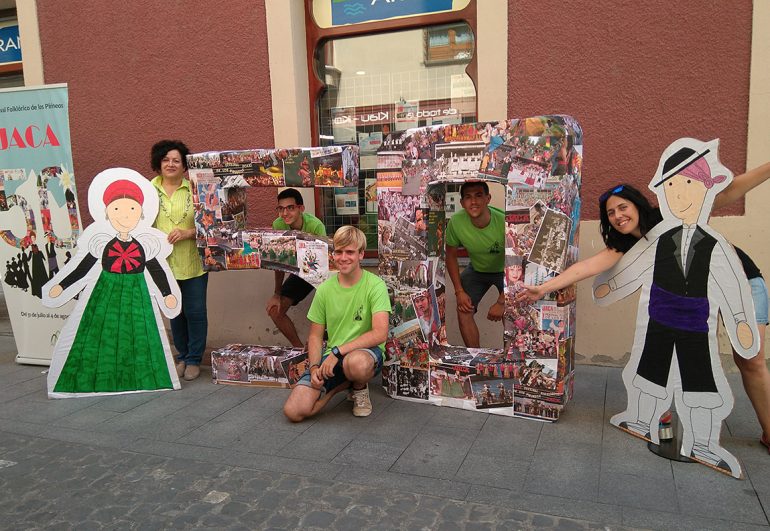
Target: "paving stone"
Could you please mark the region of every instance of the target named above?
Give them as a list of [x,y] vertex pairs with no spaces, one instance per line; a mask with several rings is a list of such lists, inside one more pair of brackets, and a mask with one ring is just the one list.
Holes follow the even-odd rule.
[[444,479],[451,479],[458,470],[476,437],[476,432],[459,428],[451,428],[439,426],[430,426],[422,430],[403,453],[392,467],[391,471],[430,477],[436,477]]
[[402,454],[406,447],[397,447],[382,443],[373,442],[364,440],[353,440],[336,455],[332,461],[333,463],[350,465],[368,468],[378,470],[388,470]]

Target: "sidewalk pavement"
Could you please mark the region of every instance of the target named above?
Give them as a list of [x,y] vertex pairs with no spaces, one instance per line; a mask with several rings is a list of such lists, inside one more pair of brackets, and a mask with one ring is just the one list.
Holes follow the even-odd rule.
[[577,369],[574,397],[559,422],[551,424],[393,400],[372,384],[373,415],[355,419],[344,396],[335,397],[325,411],[314,420],[291,425],[280,412],[289,390],[211,384],[208,370],[178,391],[80,399],[47,400],[44,367],[15,364],[15,343],[0,308],[0,516],[1,529],[128,529],[205,528],[228,529],[638,529],[767,529],[770,503],[770,456],[758,442],[759,428],[737,374],[728,375],[737,400],[723,434],[723,444],[741,458],[748,478],[741,482],[700,465],[668,461],[649,452],[644,443],[610,426],[608,420],[626,399],[619,369],[581,365]]

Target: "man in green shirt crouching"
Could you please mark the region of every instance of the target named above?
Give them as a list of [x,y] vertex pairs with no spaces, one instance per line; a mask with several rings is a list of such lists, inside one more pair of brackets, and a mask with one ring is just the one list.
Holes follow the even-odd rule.
[[[314,289],[312,285],[292,273],[284,283],[285,272],[275,271],[274,275],[275,281],[274,294],[268,301],[265,309],[278,329],[287,339],[293,347],[300,347],[304,346],[297,333],[295,325],[287,313],[289,308],[296,305],[309,295]],[[277,219],[273,222],[272,229],[283,230],[295,230],[326,237],[325,225],[319,219],[305,211],[303,198],[299,190],[288,188],[278,194]]]
[[[498,291],[498,299],[488,311],[487,318],[492,321],[501,321],[504,313],[504,284],[503,275],[505,259],[505,215],[501,210],[489,206],[491,197],[487,183],[480,181],[471,181],[463,184],[460,189],[462,210],[453,215],[448,224],[446,234],[446,269],[455,289],[458,321],[461,334],[466,347],[480,347],[479,330],[474,318],[479,303],[487,291],[494,285]],[[467,250],[471,262],[460,275],[457,257],[457,249],[461,245]]]
[[[308,314],[311,325],[308,340],[308,355],[309,367],[292,391],[284,406],[284,413],[289,420],[298,422],[314,415],[323,408],[332,396],[342,390],[352,386],[353,412],[354,416],[368,416],[372,411],[367,382],[381,370],[391,307],[386,285],[378,276],[362,269],[361,264],[366,246],[366,238],[363,232],[353,226],[343,226],[335,232],[333,258],[339,272],[319,285]],[[325,330],[328,334],[327,348],[322,352],[323,338]]]

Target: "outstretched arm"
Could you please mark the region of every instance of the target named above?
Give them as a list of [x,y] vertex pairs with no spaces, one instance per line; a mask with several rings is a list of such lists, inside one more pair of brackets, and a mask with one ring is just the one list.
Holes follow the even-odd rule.
[[770,176],[770,161],[758,167],[748,171],[746,173],[736,176],[727,188],[717,195],[714,201],[712,210],[714,210],[730,204],[745,196],[746,193],[767,180]]
[[523,290],[516,295],[516,301],[536,302],[548,293],[565,288],[579,281],[609,270],[622,258],[623,253],[606,247],[603,251],[589,258],[577,262],[557,276],[538,286],[523,285]]

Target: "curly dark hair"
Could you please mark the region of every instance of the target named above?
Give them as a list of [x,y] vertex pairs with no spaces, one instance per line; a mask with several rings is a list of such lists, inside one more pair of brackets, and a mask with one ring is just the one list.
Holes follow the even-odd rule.
[[639,227],[642,237],[646,238],[646,233],[662,220],[660,210],[652,205],[642,193],[632,186],[624,183],[610,189],[600,196],[599,204],[600,218],[600,231],[605,244],[609,248],[625,253],[638,241],[632,234],[622,234],[612,227],[606,209],[607,200],[614,195],[628,200],[637,208],[639,215]]
[[161,140],[152,146],[150,159],[152,171],[160,173],[161,169],[161,161],[170,151],[177,150],[180,152],[184,169],[188,169],[186,157],[190,152],[187,146],[182,142],[178,140]]

